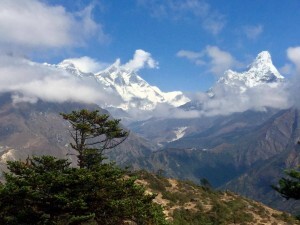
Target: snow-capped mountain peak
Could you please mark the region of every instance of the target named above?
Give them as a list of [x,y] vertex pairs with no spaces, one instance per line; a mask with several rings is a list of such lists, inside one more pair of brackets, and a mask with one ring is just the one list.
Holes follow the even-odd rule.
[[73,62],[69,60],[65,60],[58,64],[54,65],[46,64],[49,66],[66,71],[71,74],[82,79],[89,78],[94,78],[95,80],[100,86],[99,90],[106,90],[113,94],[119,96],[123,100],[122,104],[113,106],[106,102],[105,105],[110,105],[110,107],[115,107],[120,108],[124,110],[136,109],[145,110],[153,110],[158,104],[163,103],[176,107],[184,104],[190,100],[184,96],[182,92],[178,91],[170,92],[163,92],[157,87],[151,85],[138,75],[136,71],[131,70],[122,65],[120,59],[117,59],[114,63],[105,69],[97,73],[86,73],[80,70]]
[[182,105],[189,101],[189,99],[183,95],[183,93],[179,91],[171,92],[166,93],[161,91],[158,87],[152,86],[139,76],[136,72],[125,67],[121,65],[120,60],[116,60],[116,62],[106,69],[102,71],[95,74],[96,80],[103,85],[108,88],[114,89],[120,96],[125,102],[120,107],[125,110],[132,108],[138,108],[144,110],[151,110],[155,108],[157,104],[162,103],[166,103],[173,106],[177,106]]
[[270,53],[268,51],[264,51],[259,53],[255,60],[249,66],[247,71],[241,73],[230,70],[226,71],[223,76],[218,80],[218,84],[223,84],[234,87],[239,87],[242,92],[249,88],[264,84],[267,84],[271,86],[275,86],[283,81],[284,77],[280,74],[274,65],[273,65]]
[[268,51],[264,51],[260,53],[259,53],[255,60],[253,62],[249,67],[249,71],[253,72],[257,72],[258,75],[264,75],[260,78],[264,78],[267,76],[271,77],[274,76],[273,79],[267,79],[267,81],[274,81],[277,79],[283,79],[285,78],[281,75],[273,64],[270,53]]
[[272,64],[272,61],[270,53],[267,51],[262,51],[262,52],[258,54],[256,58],[251,65],[251,67],[255,67],[256,65],[256,67],[260,65],[268,64]]

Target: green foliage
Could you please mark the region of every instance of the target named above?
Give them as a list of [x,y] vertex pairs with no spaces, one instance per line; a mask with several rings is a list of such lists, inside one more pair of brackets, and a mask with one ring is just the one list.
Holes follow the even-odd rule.
[[211,225],[215,224],[203,213],[199,212],[192,212],[181,208],[179,209],[174,210],[173,216],[174,220],[173,224],[176,225],[199,225],[197,224],[206,225]]
[[246,224],[249,222],[253,222],[253,216],[249,213],[246,212],[246,204],[241,201],[237,200],[233,200],[225,203],[220,201],[212,202],[213,206],[212,209],[205,213],[200,210],[198,211],[193,211],[182,208],[176,209],[173,214],[174,221],[174,225],[193,225],[193,224],[197,225],[199,224],[208,225],[223,224],[221,225],[234,224]]
[[83,170],[75,169],[69,167],[70,163],[66,160],[56,159],[50,156],[36,157],[32,159],[27,159],[26,163],[20,161],[8,162],[8,167],[11,173],[6,173],[5,176],[6,181],[5,185],[1,186],[0,193],[0,224],[57,224],[62,221],[73,221],[66,224],[76,224],[80,221],[88,221],[95,216],[87,210],[87,204],[84,200],[85,196],[84,192],[88,191],[86,186],[81,186],[90,179]]
[[78,152],[78,166],[81,168],[88,168],[99,165],[102,161],[104,159],[103,154],[104,151],[115,147],[122,143],[127,137],[128,133],[121,128],[119,124],[121,120],[109,119],[109,115],[103,114],[99,114],[99,110],[91,111],[84,109],[78,111],[72,111],[70,114],[62,113],[61,114],[65,120],[69,121],[73,129],[70,133],[74,143],[70,143],[71,147]]
[[290,177],[288,178],[281,178],[278,183],[278,186],[272,186],[275,190],[281,194],[284,198],[288,199],[292,198],[293,199],[300,200],[300,172],[299,167],[298,169],[288,170],[284,172]]
[[121,224],[126,220],[133,221],[139,224],[167,224],[160,206],[152,202],[154,195],[147,195],[144,188],[135,184],[135,178],[125,176],[124,171],[116,167],[112,164],[103,164],[95,169],[91,170],[86,168],[72,168],[67,160],[57,159],[50,156],[43,156],[41,157],[34,157],[26,162],[17,161],[13,162],[8,162],[10,173],[5,173],[6,183],[0,187],[0,224],[18,225],[33,224],[62,224],[66,225],[85,224]]

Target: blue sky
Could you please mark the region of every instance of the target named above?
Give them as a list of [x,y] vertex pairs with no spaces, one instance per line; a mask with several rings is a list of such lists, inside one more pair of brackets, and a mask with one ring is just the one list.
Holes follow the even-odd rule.
[[[300,31],[299,27],[300,19],[300,0],[283,1],[279,0],[232,0],[228,1],[220,0],[203,1],[199,0],[114,0],[85,1],[81,0],[27,0],[32,6],[24,6],[24,0],[13,0],[14,4],[8,0],[0,0],[0,4],[12,11],[28,7],[28,14],[32,9],[38,15],[45,15],[40,22],[38,18],[24,23],[27,17],[23,17],[20,25],[16,24],[6,27],[3,21],[0,27],[3,33],[0,39],[0,52],[16,52],[25,55],[34,61],[41,62],[57,63],[67,58],[76,58],[88,56],[101,65],[106,65],[112,63],[119,57],[123,64],[131,60],[136,50],[140,49],[149,53],[147,57],[157,62],[159,66],[141,66],[138,72],[145,80],[165,91],[181,90],[186,92],[203,91],[207,90],[224,71],[229,68],[243,70],[255,57],[259,52],[266,50],[270,51],[275,65],[287,76],[291,75],[294,68],[299,68],[300,62]],[[15,32],[22,24],[30,26],[31,21],[33,30],[38,33],[34,36],[24,30],[23,40],[16,38],[21,31]],[[288,49],[296,49],[291,56],[287,54]],[[0,18],[4,13],[0,11]]]

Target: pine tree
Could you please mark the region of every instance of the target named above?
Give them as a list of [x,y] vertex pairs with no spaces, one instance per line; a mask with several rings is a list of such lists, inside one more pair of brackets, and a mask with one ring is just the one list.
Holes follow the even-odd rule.
[[275,190],[281,194],[284,198],[289,199],[291,198],[296,200],[300,200],[300,171],[298,167],[298,169],[294,169],[286,171],[284,172],[290,177],[286,178],[281,178],[278,183],[278,186],[272,186]]
[[103,154],[105,150],[114,148],[123,142],[128,136],[128,132],[124,131],[120,126],[120,120],[113,119],[109,119],[109,116],[105,114],[99,114],[99,110],[91,111],[84,109],[79,111],[73,111],[69,114],[61,113],[64,119],[70,122],[72,129],[70,133],[74,143],[70,143],[71,147],[78,153],[78,166],[81,168],[88,168],[92,166],[99,165],[102,161],[104,159]]
[[0,224],[50,224],[78,224],[91,221],[94,217],[93,213],[89,211],[84,192],[89,192],[87,184],[92,180],[85,171],[70,167],[70,163],[66,160],[57,158],[50,156],[28,158],[26,162],[16,161],[7,162],[10,173],[5,173],[6,183],[0,187]]

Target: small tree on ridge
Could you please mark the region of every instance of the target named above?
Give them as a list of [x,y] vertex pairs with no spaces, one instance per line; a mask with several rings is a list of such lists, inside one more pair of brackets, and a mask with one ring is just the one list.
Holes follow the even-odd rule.
[[73,111],[67,114],[62,112],[61,114],[65,120],[69,121],[73,129],[70,133],[74,143],[70,143],[71,147],[78,152],[78,166],[81,168],[89,168],[96,165],[99,165],[102,161],[104,159],[103,154],[104,151],[115,147],[122,143],[128,136],[128,132],[123,130],[120,126],[120,120],[113,119],[109,119],[109,116],[105,114],[99,114],[99,110],[91,111],[84,109],[78,111]]

